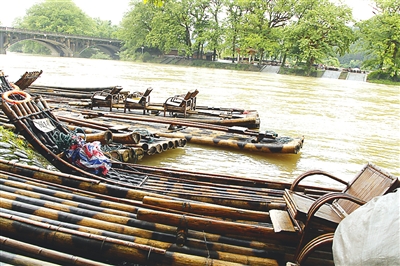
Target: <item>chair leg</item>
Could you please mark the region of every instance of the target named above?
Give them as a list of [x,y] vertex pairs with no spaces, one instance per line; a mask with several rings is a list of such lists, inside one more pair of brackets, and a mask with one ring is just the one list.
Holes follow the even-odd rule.
[[294,259],[294,260],[297,265],[301,265],[301,263],[305,261],[313,251],[322,246],[328,244],[332,244],[333,242],[334,233],[328,233],[321,235],[313,239],[304,246]]

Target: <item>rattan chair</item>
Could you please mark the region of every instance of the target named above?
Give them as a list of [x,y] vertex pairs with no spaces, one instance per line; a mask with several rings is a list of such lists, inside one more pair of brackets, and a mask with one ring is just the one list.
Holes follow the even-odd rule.
[[164,111],[164,116],[166,116],[166,112],[170,112],[172,114],[179,113],[183,113],[184,117],[186,117],[189,110],[195,110],[196,106],[196,97],[199,92],[197,89],[194,91],[188,91],[186,94],[182,95],[177,95],[170,97],[165,101],[163,105]]
[[140,92],[135,92],[128,94],[125,100],[124,107],[124,113],[126,113],[126,110],[136,109],[143,110],[143,114],[145,114],[150,101],[150,93],[151,93],[153,89],[149,86],[144,93]]
[[95,107],[109,107],[112,112],[113,104],[118,103],[124,99],[124,96],[120,93],[123,88],[119,86],[115,86],[113,89],[109,90],[105,90],[94,93],[91,98],[91,110]]
[[[369,201],[376,196],[380,196],[392,191],[400,186],[400,183],[398,178],[387,173],[370,163],[367,163],[364,167],[355,177],[350,183],[346,182],[328,173],[321,171],[309,171],[299,176],[293,183],[290,189],[284,191],[284,196],[287,206],[287,211],[291,218],[295,228],[300,232],[301,238],[296,253],[297,258],[305,246],[303,244],[324,233],[332,233],[340,222],[348,215],[365,203]],[[347,186],[340,192],[333,192],[318,197],[301,192],[296,191],[301,180],[313,175],[319,175],[326,176]]]

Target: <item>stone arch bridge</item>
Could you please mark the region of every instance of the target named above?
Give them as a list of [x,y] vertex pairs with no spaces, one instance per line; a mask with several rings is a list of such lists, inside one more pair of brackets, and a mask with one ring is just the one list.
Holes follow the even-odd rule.
[[122,45],[122,41],[115,39],[99,38],[87,36],[83,36],[66,34],[27,30],[9,27],[0,27],[0,54],[6,54],[6,50],[12,45],[24,40],[31,40],[39,43],[49,48],[53,56],[70,57],[79,57],[82,51],[90,47],[95,47],[106,54],[110,55],[114,59],[119,59],[118,53]]

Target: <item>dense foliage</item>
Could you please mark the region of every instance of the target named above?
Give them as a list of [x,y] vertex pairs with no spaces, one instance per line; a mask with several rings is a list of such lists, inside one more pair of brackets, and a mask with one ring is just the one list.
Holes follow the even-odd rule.
[[147,4],[140,0],[132,0],[131,5],[131,10],[122,22],[118,37],[124,40],[126,44],[125,56],[129,56],[135,53],[140,46],[157,48],[164,54],[176,49],[180,55],[202,59],[207,52],[211,54],[213,59],[225,57],[229,57],[233,60],[246,58],[251,62],[256,60],[260,65],[266,60],[290,61],[291,65],[304,61],[309,70],[316,63],[324,63],[324,60],[344,54],[355,39],[352,29],[347,25],[352,22],[351,10],[346,6],[333,4],[328,0],[276,0],[272,1],[258,0],[187,0],[151,1]]
[[[389,77],[398,78],[399,73],[400,17],[400,0],[374,0],[376,7],[376,14],[371,19],[354,24],[351,11],[348,6],[341,4],[341,1],[321,0],[167,0],[131,0],[129,7],[119,27],[112,25],[110,21],[90,18],[74,4],[73,0],[45,0],[27,10],[26,16],[15,22],[14,26],[29,29],[101,37],[109,37],[122,39],[125,45],[120,55],[123,59],[147,58],[151,55],[173,53],[190,58],[209,58],[213,60],[227,58],[234,62],[265,64],[269,61],[278,61],[287,66],[301,66],[309,76],[317,65],[340,66],[370,70],[378,69],[383,73],[389,73]],[[22,51],[30,50],[41,53],[47,48],[31,44],[18,47]],[[95,58],[103,58],[98,52]]]
[[[32,30],[38,30],[42,31],[76,35],[92,36],[97,37],[111,38],[117,29],[117,26],[113,26],[110,21],[104,21],[97,18],[94,19],[85,14],[72,0],[65,0],[61,1],[55,0],[44,0],[46,1],[34,5],[28,9],[24,17],[14,22],[14,27]],[[41,54],[48,54],[51,52],[45,47],[32,41],[25,41],[14,46],[13,49],[18,51]],[[85,52],[88,54],[98,58],[104,57],[95,50]]]
[[371,58],[364,63],[374,69],[378,69],[382,70],[377,73],[378,76],[383,73],[387,73],[395,80],[399,80],[400,58],[400,0],[375,0],[377,6],[376,11],[376,15],[372,18],[366,21],[359,23],[360,35],[364,42],[367,52]]

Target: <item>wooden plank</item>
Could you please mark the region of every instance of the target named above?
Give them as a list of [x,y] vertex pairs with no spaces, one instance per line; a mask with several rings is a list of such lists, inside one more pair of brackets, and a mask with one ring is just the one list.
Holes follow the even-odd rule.
[[277,233],[283,231],[290,232],[294,232],[296,231],[294,227],[291,219],[287,211],[279,210],[271,210],[269,211],[274,230]]

